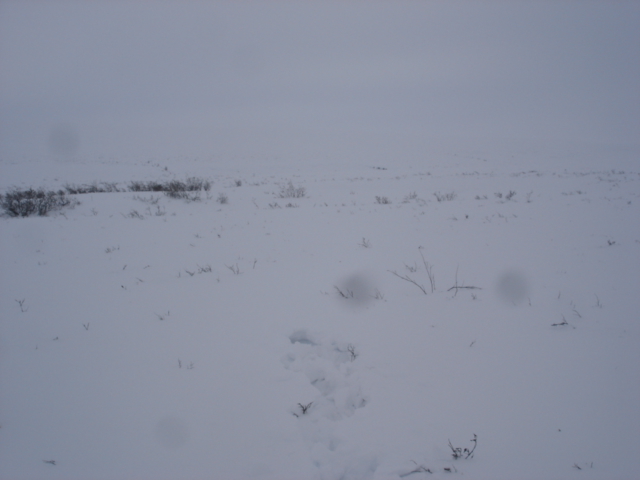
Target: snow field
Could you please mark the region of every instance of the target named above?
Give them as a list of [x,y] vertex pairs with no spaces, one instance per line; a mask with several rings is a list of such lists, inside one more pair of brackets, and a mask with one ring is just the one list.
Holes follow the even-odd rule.
[[[214,181],[209,198],[190,203],[156,194],[125,192],[79,195],[80,206],[44,217],[2,218],[2,267],[0,304],[0,478],[169,478],[359,479],[438,478],[456,474],[469,478],[632,478],[638,473],[640,368],[637,286],[640,254],[639,173],[605,170],[496,171],[480,162],[432,169],[351,167],[343,171],[217,172],[209,165],[176,161],[167,171],[162,164],[68,166],[34,169],[6,164],[3,184],[58,188],[66,182],[151,180],[198,175]],[[479,440],[473,458],[453,460],[448,444],[469,449],[474,433]],[[278,192],[289,180],[307,190],[304,198],[279,199]],[[438,201],[434,193],[456,192],[453,201]],[[431,266],[436,285],[433,293],[425,262]],[[228,205],[215,202],[220,191],[229,197]],[[388,197],[390,204],[377,204],[375,196]]]

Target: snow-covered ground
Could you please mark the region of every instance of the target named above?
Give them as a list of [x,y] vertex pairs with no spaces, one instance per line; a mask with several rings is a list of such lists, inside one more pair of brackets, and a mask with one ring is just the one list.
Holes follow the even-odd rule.
[[[2,162],[1,193],[11,186],[56,189],[68,184],[181,179],[194,175],[214,182],[198,203],[171,199],[161,194],[124,192],[77,195],[80,205],[43,217],[1,218],[0,333],[0,479],[408,479],[461,477],[466,479],[637,478],[640,474],[640,173],[636,157],[615,152],[481,152],[427,154],[422,162],[297,165],[245,162],[240,169],[205,160]],[[306,190],[303,198],[280,198],[280,191],[290,183]],[[463,458],[452,458],[458,447]]]

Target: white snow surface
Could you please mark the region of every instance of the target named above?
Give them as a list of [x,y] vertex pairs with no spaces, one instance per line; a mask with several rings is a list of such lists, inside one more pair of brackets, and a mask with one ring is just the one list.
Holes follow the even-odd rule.
[[[631,479],[640,477],[640,171],[637,156],[603,151],[500,153],[484,150],[459,154],[438,153],[407,166],[398,160],[372,165],[244,163],[242,167],[194,159],[2,162],[0,192],[13,186],[57,189],[69,184],[180,179],[195,176],[213,181],[212,190],[197,203],[171,199],[161,194],[123,192],[76,195],[81,204],[43,217],[1,218],[0,343],[0,479],[325,479]],[[280,188],[290,183],[307,191],[303,198],[279,198]],[[451,446],[474,452],[455,460]],[[215,201],[221,192],[229,198],[227,205]],[[451,194],[454,199],[438,201],[435,194]]]

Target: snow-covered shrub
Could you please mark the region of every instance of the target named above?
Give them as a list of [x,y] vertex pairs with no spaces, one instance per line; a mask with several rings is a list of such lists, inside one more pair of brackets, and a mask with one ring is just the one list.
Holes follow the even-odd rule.
[[290,180],[286,186],[281,187],[279,194],[279,198],[299,198],[304,197],[306,193],[306,189],[303,187],[295,187]]
[[188,201],[201,201],[200,192],[203,190],[208,192],[211,187],[211,182],[207,180],[201,179],[194,177],[186,178],[186,181],[173,180],[165,184],[163,190],[165,194],[171,198],[178,199],[182,199]]
[[443,194],[439,192],[437,192],[433,194],[436,198],[438,202],[454,200],[457,196],[455,192],[451,192]]
[[19,190],[15,188],[3,195],[0,195],[0,205],[6,214],[12,217],[25,217],[33,215],[46,216],[50,211],[58,210],[64,207],[73,207],[79,203],[77,200],[68,198],[63,191],[46,191],[42,188],[35,190],[31,188],[27,190]]
[[141,182],[143,181],[132,181],[129,185],[129,190],[135,192],[143,192],[154,191],[159,192],[165,190],[164,186],[160,183],[155,181]]
[[209,191],[211,187],[211,182],[207,180],[194,177],[189,177],[184,181],[172,180],[166,184],[166,191]]
[[71,194],[104,193],[119,192],[118,188],[117,183],[113,182],[94,182],[91,184],[80,185],[68,184],[63,185],[68,194]]
[[180,199],[184,200],[188,202],[197,202],[201,200],[200,192],[198,191],[173,190],[169,190],[164,192],[168,197],[175,199]]
[[153,191],[164,192],[169,196],[173,198],[185,198],[181,194],[181,192],[209,191],[211,187],[211,181],[195,177],[188,177],[185,181],[173,180],[163,183],[155,181],[149,181],[145,182],[141,181],[133,181],[129,183],[129,191],[140,192]]
[[473,447],[471,448],[454,447],[449,439],[448,445],[452,451],[452,456],[455,460],[462,458],[466,459],[473,458],[474,452],[477,446],[477,436],[475,433],[473,437],[470,441],[473,443]]

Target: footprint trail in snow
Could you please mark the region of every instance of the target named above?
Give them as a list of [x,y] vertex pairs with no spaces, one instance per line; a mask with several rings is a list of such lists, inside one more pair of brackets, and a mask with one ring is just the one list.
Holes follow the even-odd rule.
[[357,350],[353,345],[328,339],[321,334],[313,333],[303,329],[296,331],[288,337],[292,344],[291,351],[282,360],[284,367],[292,371],[303,373],[319,393],[313,398],[292,406],[290,412],[299,418],[302,436],[310,451],[312,459],[322,479],[365,479],[372,478],[377,466],[376,456],[358,451],[358,447],[351,444],[340,424],[355,414],[357,410],[366,406],[368,400],[361,387],[358,373]]

